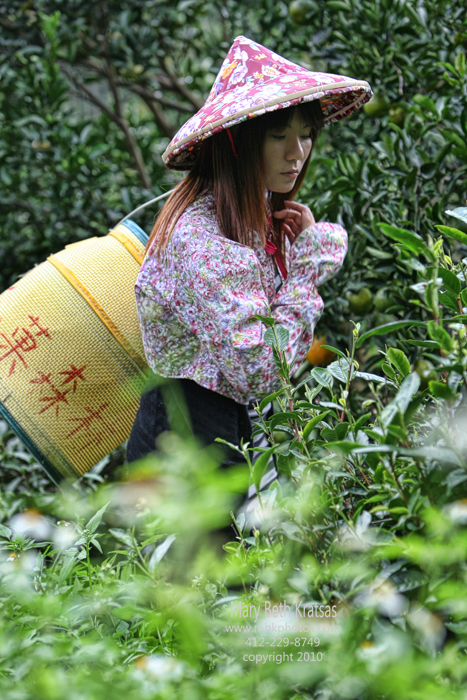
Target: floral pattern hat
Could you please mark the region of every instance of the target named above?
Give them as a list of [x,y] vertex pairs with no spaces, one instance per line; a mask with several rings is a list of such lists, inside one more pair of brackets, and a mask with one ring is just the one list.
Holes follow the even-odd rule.
[[204,106],[186,122],[173,138],[162,157],[167,168],[178,170],[189,170],[197,157],[196,144],[223,129],[229,128],[245,120],[271,111],[296,105],[302,102],[320,99],[325,125],[348,116],[370,99],[373,93],[367,81],[353,79],[345,76],[310,71],[286,59],[244,36],[238,36],[234,41],[217,76]]

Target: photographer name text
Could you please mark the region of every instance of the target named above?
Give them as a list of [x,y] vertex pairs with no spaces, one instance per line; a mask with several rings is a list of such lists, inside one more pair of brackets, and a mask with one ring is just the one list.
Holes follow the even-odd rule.
[[290,605],[284,602],[277,604],[272,604],[271,601],[265,601],[263,605],[246,605],[242,601],[238,602],[231,601],[231,618],[252,620],[256,624],[262,612],[265,618],[274,618],[280,620],[289,620],[292,618],[305,620],[310,618],[317,619],[335,618],[337,614],[336,606],[312,604],[299,602],[294,605]]

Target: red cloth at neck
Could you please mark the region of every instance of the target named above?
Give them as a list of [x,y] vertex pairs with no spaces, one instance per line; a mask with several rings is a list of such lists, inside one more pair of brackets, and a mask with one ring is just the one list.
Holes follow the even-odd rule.
[[[265,249],[266,251],[274,256],[277,265],[280,271],[282,277],[284,281],[287,279],[288,273],[282,257],[279,250],[269,237],[266,242]],[[270,237],[273,231],[272,226],[272,221],[270,216],[268,216],[269,228],[269,235]]]

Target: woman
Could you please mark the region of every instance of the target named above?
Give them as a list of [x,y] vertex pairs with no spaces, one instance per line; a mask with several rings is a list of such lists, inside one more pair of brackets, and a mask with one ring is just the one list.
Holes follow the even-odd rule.
[[[340,225],[315,222],[309,207],[293,201],[304,179],[314,142],[325,123],[347,116],[372,97],[367,83],[340,76],[312,73],[244,37],[236,37],[203,108],[182,127],[162,157],[169,168],[190,171],[187,177],[177,186],[160,213],[150,237],[145,258],[135,287],[139,320],[148,363],[158,376],[180,378],[194,433],[207,445],[218,436],[234,444],[251,440],[251,425],[248,407],[281,386],[270,348],[263,342],[264,326],[254,315],[271,315],[291,333],[285,351],[289,364],[298,367],[308,351],[323,304],[316,287],[334,275],[343,263],[347,247],[347,234]],[[155,437],[169,426],[161,392],[158,387],[143,396],[128,445],[129,462],[155,449]],[[228,449],[224,465],[240,460],[238,455]]]

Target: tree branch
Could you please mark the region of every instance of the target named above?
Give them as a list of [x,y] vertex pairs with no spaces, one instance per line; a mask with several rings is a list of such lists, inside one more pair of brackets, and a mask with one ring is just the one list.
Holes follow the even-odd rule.
[[154,97],[150,98],[145,95],[142,95],[135,90],[148,106],[152,113],[155,121],[162,133],[171,139],[175,134],[177,130],[167,118]]
[[59,63],[62,71],[69,80],[77,87],[81,94],[84,94],[87,100],[96,106],[121,128],[122,126],[119,117],[111,110],[84,84],[80,82],[62,62]]
[[147,85],[139,83],[129,83],[119,80],[117,84],[134,92],[143,98],[156,101],[162,105],[179,111],[188,113],[192,116],[194,113],[193,108],[179,103],[174,100],[171,100],[161,95],[155,95],[153,89]]
[[115,112],[119,120],[126,139],[129,150],[135,164],[143,186],[148,189],[152,187],[147,170],[137,143],[123,114],[120,98],[118,94],[118,89],[114,79],[113,67],[110,61],[107,61],[108,71],[108,77],[111,89],[114,96]]
[[199,99],[192,91],[179,81],[179,80],[168,64],[167,58],[163,58],[163,66],[165,71],[169,77],[175,89],[186,99],[194,106],[197,111],[203,106],[204,102]]
[[[119,98],[117,93],[116,112],[114,112],[110,109],[84,84],[79,81],[63,63],[60,63],[61,69],[65,75],[78,89],[84,95],[86,99],[97,107],[113,121],[124,133],[127,144],[142,183],[144,187],[151,189],[151,183],[138,146],[123,115]],[[114,84],[113,87],[109,74],[108,77],[115,98]]]
[[[130,83],[120,78],[116,78],[116,83],[119,87],[123,87],[138,93],[142,97],[146,96],[149,99],[154,99],[162,105],[182,112],[186,112],[192,115],[194,113],[193,106],[184,105],[174,100],[170,100],[162,95],[155,96],[153,87],[148,83]],[[174,87],[170,79],[162,74],[146,74],[146,76],[154,79],[159,85],[165,89],[178,92]],[[96,72],[100,75],[107,77],[107,73],[103,67],[98,63],[86,58],[76,62],[81,65]]]

